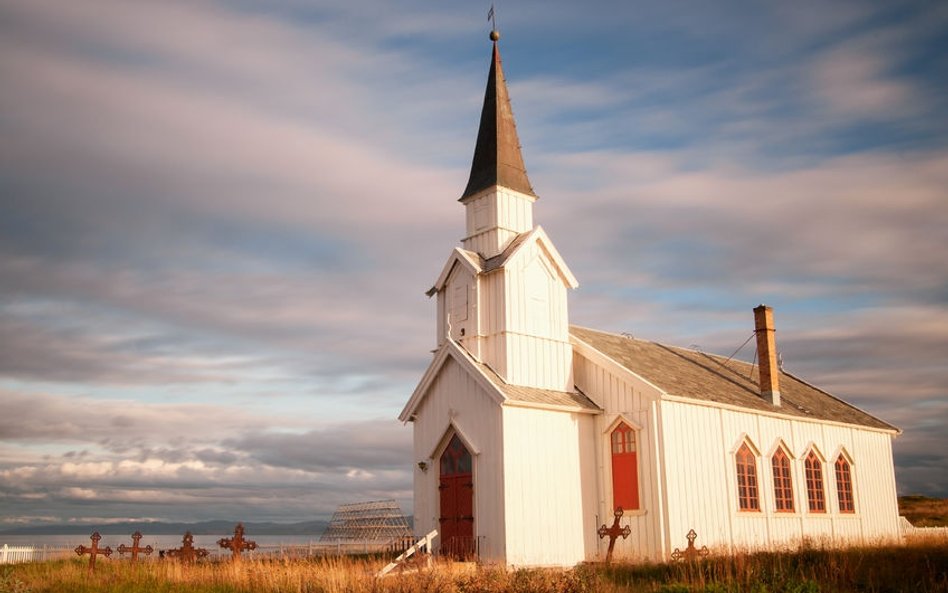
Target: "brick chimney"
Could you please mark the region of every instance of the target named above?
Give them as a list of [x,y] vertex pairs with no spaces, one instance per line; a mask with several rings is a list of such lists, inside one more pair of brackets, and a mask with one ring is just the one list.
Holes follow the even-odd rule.
[[762,304],[754,308],[755,328],[759,366],[759,382],[762,399],[775,406],[780,406],[779,375],[780,371],[777,362],[777,353],[772,308]]

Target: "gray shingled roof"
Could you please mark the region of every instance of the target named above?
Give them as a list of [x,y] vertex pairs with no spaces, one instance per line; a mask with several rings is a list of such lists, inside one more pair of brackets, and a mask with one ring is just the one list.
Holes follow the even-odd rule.
[[502,253],[487,259],[482,258],[480,255],[473,252],[469,252],[479,261],[483,273],[488,273],[501,268],[512,255],[527,238],[531,234],[528,232],[520,234],[506,247]]
[[565,392],[513,385],[507,383],[487,365],[471,360],[509,400],[526,403],[576,408],[593,411],[602,411],[599,407],[583,394],[577,391],[571,392]]
[[726,365],[723,357],[571,325],[570,334],[594,348],[670,395],[725,404],[753,410],[776,412],[790,416],[831,421],[889,430],[898,430],[891,425],[781,370],[779,381],[782,406],[776,407],[763,400],[760,395],[756,367],[743,361],[729,360]]

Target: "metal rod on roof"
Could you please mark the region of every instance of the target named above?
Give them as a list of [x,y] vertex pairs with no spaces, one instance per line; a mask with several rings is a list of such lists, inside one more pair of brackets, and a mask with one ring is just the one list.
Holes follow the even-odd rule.
[[[723,364],[726,366],[734,356],[735,356],[746,346],[748,342],[756,336],[756,332],[751,332],[751,334],[744,343],[727,358]],[[756,352],[755,354],[755,360],[756,358]]]

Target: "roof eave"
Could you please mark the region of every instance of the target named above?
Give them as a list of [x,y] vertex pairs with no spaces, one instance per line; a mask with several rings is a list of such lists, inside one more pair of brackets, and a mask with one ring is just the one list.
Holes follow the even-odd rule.
[[451,339],[446,339],[435,355],[415,389],[398,417],[402,423],[412,420],[418,408],[425,398],[432,383],[449,356],[468,370],[473,372],[474,379],[499,406],[507,400],[506,395],[481,371],[468,354],[461,346]]

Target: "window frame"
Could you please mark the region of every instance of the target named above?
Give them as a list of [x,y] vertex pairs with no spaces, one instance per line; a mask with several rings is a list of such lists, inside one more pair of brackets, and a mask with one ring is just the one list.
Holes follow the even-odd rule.
[[734,455],[737,488],[738,508],[739,512],[761,512],[759,481],[757,469],[757,459],[758,455],[755,449],[751,447],[747,441],[743,440]]
[[823,459],[814,448],[810,448],[804,459],[804,471],[807,496],[807,507],[809,513],[818,514],[827,514],[825,486],[825,481],[823,473]]
[[[855,500],[852,476],[852,464],[845,454],[840,452],[834,464],[834,472],[836,480],[838,510],[840,514],[855,514]],[[841,461],[843,470],[841,472]]]
[[792,456],[782,445],[777,447],[771,457],[771,464],[774,494],[774,512],[791,514],[796,512],[793,485]]
[[[624,512],[640,512],[642,508],[641,486],[639,456],[638,457],[641,430],[633,423],[624,418],[620,417],[605,434],[608,445],[612,490],[612,506],[614,510],[620,506]],[[630,491],[621,491],[621,483],[616,471],[617,455],[627,456],[623,462],[627,463],[631,460],[632,465]],[[623,438],[620,443],[616,442],[616,434],[630,435],[632,439]],[[616,450],[617,444],[620,445],[621,451]],[[630,502],[628,506],[619,503]]]

